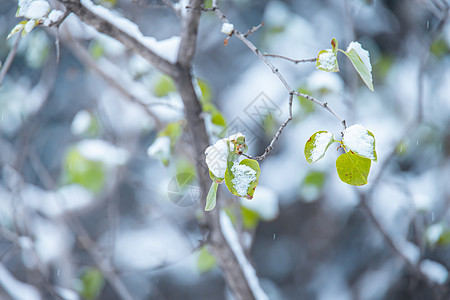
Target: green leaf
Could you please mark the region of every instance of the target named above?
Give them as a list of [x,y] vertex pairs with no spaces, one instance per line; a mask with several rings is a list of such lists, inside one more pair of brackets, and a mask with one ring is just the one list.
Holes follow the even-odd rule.
[[164,97],[168,95],[169,93],[177,91],[176,90],[175,85],[171,77],[170,77],[166,75],[161,75],[158,80],[155,84],[153,88],[154,95],[157,97]]
[[104,278],[102,274],[99,270],[93,268],[89,268],[91,269],[86,270],[81,277],[82,286],[80,292],[80,294],[84,299],[91,300],[97,299],[104,285]]
[[27,22],[28,21],[22,21],[16,25],[10,32],[7,37],[7,39],[11,38],[13,36],[17,33],[21,31],[24,27]]
[[65,178],[66,183],[70,184],[75,183],[80,185],[90,190],[95,192],[99,192],[103,187],[105,180],[105,173],[103,163],[97,161],[93,161],[86,159],[75,147],[67,153],[64,166],[65,172]]
[[336,38],[333,38],[331,42],[332,47],[332,51],[337,57],[338,44],[338,40],[337,42]]
[[200,249],[197,263],[197,267],[200,273],[205,273],[212,270],[216,265],[216,260],[214,256],[207,250],[206,246],[204,246]]
[[316,68],[327,72],[339,72],[339,67],[337,59],[337,55],[333,52],[334,51],[329,49],[327,50],[321,50],[318,54],[316,62]]
[[[246,166],[255,171],[254,176],[257,178],[251,181],[249,180],[254,177],[250,174],[250,170],[244,168],[234,169],[235,164],[231,161],[228,162],[227,169],[225,173],[225,182],[230,192],[235,195],[241,197],[246,197],[248,200],[253,198],[254,191],[258,183],[260,174],[260,169],[259,164],[256,160],[248,159],[243,159],[239,164],[239,166]],[[246,189],[246,193],[241,190]]]
[[315,162],[319,160],[324,157],[325,153],[331,143],[335,142],[333,134],[326,131],[318,131],[312,135],[305,145],[304,152],[306,159],[310,164]]
[[371,70],[365,65],[360,57],[355,50],[356,49],[352,49],[348,52],[341,51],[350,59],[350,60],[363,81],[366,85],[371,91],[375,91],[373,86]]
[[205,211],[210,211],[215,208],[216,204],[216,202],[218,183],[214,181],[213,181],[211,185],[210,189],[207,196],[206,202]]
[[324,172],[311,170],[307,174],[303,180],[300,190],[300,194],[301,198],[304,202],[311,202],[317,200],[323,192],[323,188],[325,183],[326,175]]
[[210,103],[212,98],[212,94],[211,89],[209,85],[205,80],[198,78],[197,77],[197,82],[202,94],[199,100],[202,105],[207,104],[205,103]]
[[246,207],[241,205],[242,225],[244,229],[249,230],[256,228],[259,222],[260,218],[257,212],[251,210]]
[[228,126],[227,125],[225,119],[221,113],[216,109],[211,113],[211,122],[216,125],[224,127]]
[[173,148],[176,144],[183,131],[182,124],[181,122],[174,122],[166,125],[166,127],[158,133],[157,137],[167,136],[170,138],[171,142],[171,147]]
[[368,183],[367,178],[370,170],[371,164],[371,160],[367,158],[362,157],[350,151],[340,155],[336,162],[336,166],[339,177],[342,181],[348,184],[358,186],[364,185]]

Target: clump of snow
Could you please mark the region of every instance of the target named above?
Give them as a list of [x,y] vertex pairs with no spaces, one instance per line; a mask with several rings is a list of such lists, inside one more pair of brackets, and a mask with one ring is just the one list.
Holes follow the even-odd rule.
[[[242,133],[238,132],[238,133],[231,135],[227,138],[223,138],[219,140],[213,145],[208,147],[205,151],[206,159],[206,163],[208,167],[212,174],[218,178],[225,178],[225,172],[227,168],[228,148],[227,146],[228,142],[235,140],[240,137],[245,137]],[[234,146],[231,142],[230,145],[229,150],[232,151],[234,150]]]
[[330,71],[334,69],[336,65],[336,56],[330,49],[329,52],[325,52],[321,53],[318,57],[318,61],[319,63],[317,67],[319,68],[319,67],[328,71]]
[[278,194],[273,190],[267,187],[263,186],[258,186],[251,201],[241,198],[241,205],[257,213],[262,220],[269,221],[274,220],[278,216],[279,212],[279,203]]
[[89,160],[102,162],[109,166],[123,165],[128,161],[129,157],[129,153],[124,149],[119,148],[114,146],[103,140],[97,139],[88,139],[80,141],[77,145],[77,148],[82,156]]
[[355,50],[356,53],[359,57],[363,63],[367,68],[369,71],[370,72],[372,71],[372,67],[370,61],[370,56],[368,51],[362,48],[361,44],[358,42],[352,41],[349,45],[347,49],[347,52],[350,52],[351,50]]
[[30,20],[26,23],[24,27],[24,31],[27,33],[31,32],[31,30],[35,27],[36,23],[36,20],[32,19],[33,20]]
[[420,255],[420,250],[418,246],[408,241],[404,240],[400,240],[396,242],[396,246],[398,249],[403,255],[405,257],[409,260],[410,263],[415,264],[419,261]]
[[371,159],[375,159],[374,152],[374,145],[375,141],[373,137],[369,133],[366,128],[359,124],[355,124],[345,129],[343,133],[343,137],[342,141],[345,147],[359,155]]
[[445,266],[437,262],[426,259],[421,262],[420,266],[420,270],[432,281],[442,285],[443,284],[447,281],[448,277],[448,271]]
[[425,237],[428,243],[429,243],[432,245],[436,244],[443,233],[445,228],[444,229],[444,225],[441,223],[436,223],[438,224],[434,224],[428,227],[425,233]]
[[46,16],[50,10],[50,6],[48,2],[43,0],[19,0],[18,4],[19,8],[16,15],[18,17],[24,17],[28,19],[40,19]]
[[241,165],[237,163],[235,163],[231,169],[232,173],[233,173],[234,177],[232,180],[232,183],[237,192],[239,196],[243,197],[247,196],[247,193],[250,183],[256,180],[257,179],[256,175],[256,171],[250,167],[246,165]]
[[53,23],[56,23],[64,14],[64,12],[60,10],[52,10],[48,16],[44,21],[44,25],[47,26]]
[[321,132],[323,133],[316,134],[315,138],[314,147],[311,151],[310,153],[312,162],[314,162],[321,158],[324,154],[328,146],[333,139],[334,137],[332,133],[326,132]]
[[80,135],[87,132],[90,126],[92,119],[92,117],[90,113],[86,110],[80,110],[75,116],[72,122],[71,126],[71,130],[72,134],[76,135]]
[[225,34],[229,34],[228,35],[232,34],[232,33],[234,29],[234,25],[230,23],[223,23],[222,25],[221,32]]

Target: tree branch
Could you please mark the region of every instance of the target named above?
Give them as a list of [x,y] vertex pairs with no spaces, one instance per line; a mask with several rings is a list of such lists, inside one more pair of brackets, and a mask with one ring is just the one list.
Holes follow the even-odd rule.
[[316,62],[317,58],[303,59],[298,59],[298,60],[290,58],[285,56],[274,54],[270,54],[264,53],[263,55],[267,57],[272,57],[284,59],[292,62],[296,64],[300,63],[311,62]]
[[11,66],[18,49],[19,44],[22,34],[22,29],[17,35],[16,41],[15,41],[13,46],[10,51],[2,67],[1,66],[0,77],[0,86],[1,86],[6,75],[6,74]]
[[[88,0],[81,0],[83,4],[78,0],[59,0],[65,5],[66,9],[75,14],[85,23],[92,26],[98,31],[107,35],[117,40],[134,52],[138,54],[148,61],[153,67],[164,73],[171,75],[176,75],[177,70],[174,65],[154,52],[150,47],[146,46],[144,41],[141,39],[145,38],[139,30],[133,31],[126,27],[130,21],[126,19],[119,18],[111,14],[107,9],[94,5]],[[125,22],[126,26],[122,26]]]
[[204,2],[201,0],[190,0],[190,8],[187,12],[186,16],[182,19],[182,27],[180,47],[179,48],[177,62],[183,67],[190,67],[195,53],[199,21],[201,13],[201,6]]

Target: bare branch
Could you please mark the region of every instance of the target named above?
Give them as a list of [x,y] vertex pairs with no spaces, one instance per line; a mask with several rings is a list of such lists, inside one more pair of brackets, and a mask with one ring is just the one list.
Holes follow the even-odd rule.
[[317,58],[303,59],[298,59],[298,60],[290,58],[285,56],[274,54],[270,54],[264,53],[263,55],[267,57],[274,57],[284,59],[292,62],[296,64],[300,63],[311,62],[316,62]]
[[[136,53],[140,55],[150,63],[154,67],[164,73],[171,75],[171,76],[176,75],[177,70],[174,65],[154,52],[154,51],[143,43],[140,39],[139,32],[132,33],[124,29],[119,27],[108,19],[101,15],[97,14],[87,7],[81,4],[79,0],[59,0],[64,4],[68,11],[72,12],[78,16],[82,21],[94,27],[98,31],[107,35],[117,40]],[[112,16],[110,18],[116,18],[118,17]],[[108,12],[106,10],[101,12]]]
[[6,74],[11,66],[17,52],[18,47],[22,34],[22,29],[17,35],[16,41],[15,41],[13,46],[10,51],[0,72],[0,87],[6,75]]
[[183,67],[190,67],[195,53],[199,21],[201,13],[201,6],[204,2],[201,0],[191,0],[190,7],[182,21],[183,22],[182,27],[180,47],[179,48],[177,62]]

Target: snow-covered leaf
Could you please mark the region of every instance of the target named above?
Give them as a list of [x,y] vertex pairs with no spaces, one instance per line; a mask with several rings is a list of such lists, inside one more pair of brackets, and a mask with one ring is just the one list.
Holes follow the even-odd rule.
[[326,151],[330,144],[334,142],[334,138],[333,134],[326,131],[321,131],[314,133],[306,143],[305,145],[304,152],[306,159],[309,163],[314,163],[320,159],[324,156]]
[[373,87],[372,76],[372,67],[370,61],[369,52],[361,47],[361,44],[357,42],[351,42],[348,47],[346,52],[342,51],[349,58],[353,65],[356,70],[364,82],[371,91],[375,90]]
[[364,185],[368,183],[367,178],[370,170],[371,164],[371,160],[367,158],[362,157],[351,152],[346,152],[339,156],[336,162],[336,166],[339,177],[342,181],[348,184],[358,186]]
[[232,161],[239,155],[245,152],[247,148],[245,141],[245,137],[242,133],[238,132],[238,133],[231,135],[227,138],[223,138],[219,140],[213,145],[209,146],[205,151],[206,161],[207,166],[214,176],[221,179],[225,178],[225,172],[227,168],[227,162]]
[[316,63],[316,68],[323,71],[330,72],[339,72],[339,67],[336,54],[330,49],[326,49],[328,50],[321,50],[318,55]]
[[228,167],[225,174],[225,181],[227,186],[231,193],[237,196],[241,197],[245,197],[252,200],[254,192],[259,180],[260,170],[259,163],[255,160],[249,159],[245,159],[238,163],[228,162]]
[[10,32],[7,37],[7,39],[11,38],[14,35],[23,29],[24,29],[25,25],[29,21],[22,21],[16,25]]
[[375,149],[375,139],[373,134],[360,124],[355,124],[343,130],[343,137],[342,142],[347,151],[351,151],[358,155],[372,160],[377,161],[377,155]]

